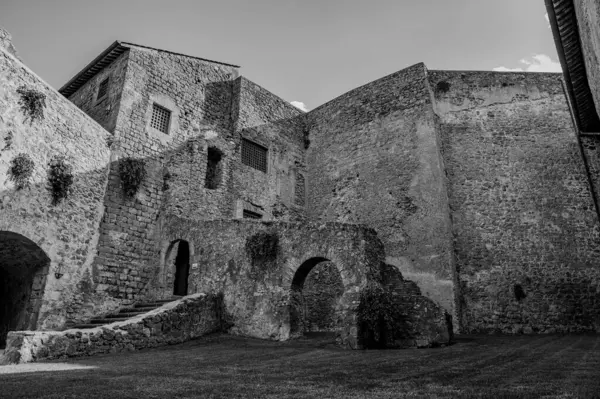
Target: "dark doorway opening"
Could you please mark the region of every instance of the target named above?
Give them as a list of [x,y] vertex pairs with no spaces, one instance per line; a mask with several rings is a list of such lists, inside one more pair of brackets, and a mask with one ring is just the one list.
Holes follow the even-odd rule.
[[184,296],[188,294],[188,281],[190,265],[190,253],[188,241],[180,240],[178,244],[177,254],[175,260],[175,273],[173,294],[179,296]]
[[28,330],[36,330],[38,317],[50,263],[50,260],[44,251],[32,241],[19,234],[0,230],[0,348],[5,348],[6,338],[9,331]]
[[290,296],[290,338],[304,337],[319,338],[328,336],[334,337],[338,329],[337,320],[338,305],[344,289],[340,274],[335,264],[324,258],[313,258],[301,264],[293,278]]

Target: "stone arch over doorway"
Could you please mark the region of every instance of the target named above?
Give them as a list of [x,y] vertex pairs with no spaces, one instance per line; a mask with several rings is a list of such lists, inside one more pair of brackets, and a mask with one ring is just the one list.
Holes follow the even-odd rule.
[[47,277],[50,266],[50,258],[35,242],[20,234],[8,231],[0,231],[0,347],[4,346],[8,331],[23,330],[34,330],[36,327]]
[[166,295],[184,296],[189,294],[189,277],[193,252],[193,247],[187,240],[181,239],[177,239],[170,242],[165,252],[164,261],[164,290]]
[[292,280],[290,294],[290,337],[296,337],[313,332],[336,332],[340,329],[338,325],[340,318],[337,313],[340,309],[339,302],[345,290],[340,273],[336,265],[327,258],[315,257],[307,260],[298,268]]

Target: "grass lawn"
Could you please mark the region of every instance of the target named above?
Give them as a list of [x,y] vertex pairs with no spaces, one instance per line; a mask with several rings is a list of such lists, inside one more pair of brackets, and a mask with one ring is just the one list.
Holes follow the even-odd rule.
[[184,344],[129,353],[17,366],[0,366],[0,398],[112,398],[422,398],[600,398],[600,335],[539,336],[462,336],[453,346],[433,349],[348,351],[336,348],[323,338],[307,339],[281,343],[221,335],[214,335]]

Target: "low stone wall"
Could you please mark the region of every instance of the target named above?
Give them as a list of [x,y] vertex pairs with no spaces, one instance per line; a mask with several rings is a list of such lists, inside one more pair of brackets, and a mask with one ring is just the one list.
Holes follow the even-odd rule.
[[399,270],[394,265],[384,264],[382,268],[382,277],[384,289],[391,293],[394,306],[399,310],[403,317],[395,323],[394,330],[391,335],[393,342],[388,342],[388,347],[405,348],[415,347],[419,348],[440,346],[450,344],[453,337],[452,319],[449,313],[443,308],[430,299],[422,295],[421,290],[415,282],[409,280],[405,280]]
[[168,303],[159,308],[128,320],[85,330],[73,329],[62,331],[18,331],[9,333],[4,354],[0,356],[0,364],[24,363],[48,359],[55,359],[135,350],[180,343],[220,330],[222,301],[218,295],[209,295],[200,293],[188,296],[177,301]]

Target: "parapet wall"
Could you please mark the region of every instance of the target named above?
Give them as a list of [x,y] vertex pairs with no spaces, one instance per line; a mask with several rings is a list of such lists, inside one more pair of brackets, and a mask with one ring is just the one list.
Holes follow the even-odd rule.
[[442,153],[446,169],[462,310],[461,324],[465,332],[495,331],[509,333],[588,331],[600,330],[600,307],[597,290],[600,278],[596,257],[600,250],[599,224],[585,168],[559,74],[438,71],[429,71],[429,77],[436,96],[435,109],[439,119],[442,141]]

